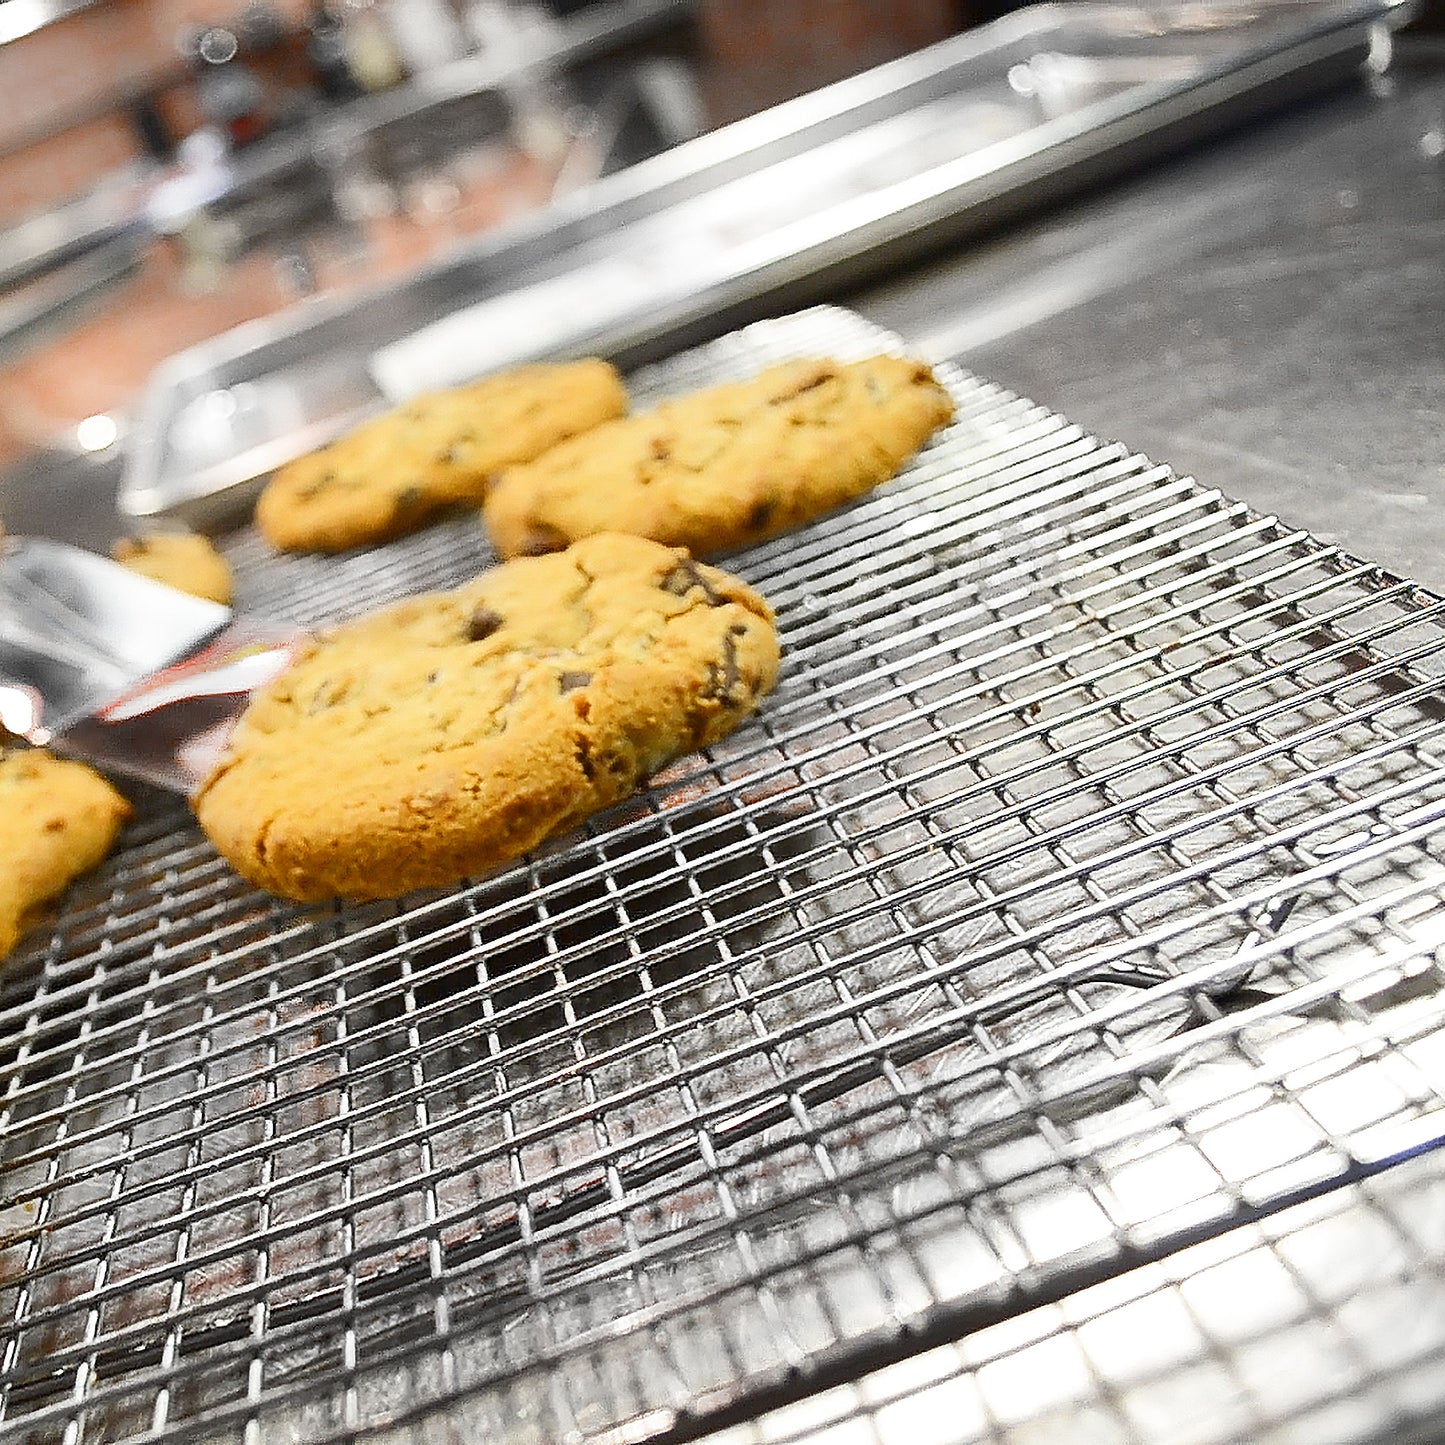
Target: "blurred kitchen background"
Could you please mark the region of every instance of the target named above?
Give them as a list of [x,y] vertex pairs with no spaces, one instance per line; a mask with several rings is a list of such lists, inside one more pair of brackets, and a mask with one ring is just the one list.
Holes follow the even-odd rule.
[[107,447],[152,368],[166,356],[248,320],[401,273],[447,248],[703,131],[931,43],[1008,8],[978,0],[794,0],[546,0],[0,0],[0,424],[0,467],[76,435],[79,447]]
[[[245,451],[253,472],[280,427],[295,442],[379,402],[369,380],[331,377],[309,352],[307,383],[258,420],[235,412],[243,397],[210,359],[173,389],[169,412],[146,432],[141,401],[161,362],[252,322],[251,347],[376,293],[539,214],[584,216],[571,261],[556,235],[532,231],[489,279],[455,268],[444,287],[408,292],[407,307],[371,311],[378,344],[493,290],[527,283],[586,261],[616,217],[581,194],[595,182],[703,134],[1020,10],[1013,0],[0,0],[0,410],[0,526],[50,530],[54,477],[87,502],[92,489],[75,467],[86,456],[103,467],[106,516],[127,438],[131,470],[195,472]],[[1318,27],[1325,0],[1143,0],[1113,7],[1111,23],[1072,22],[1092,7],[1059,5],[1053,42],[1021,16],[1020,41],[918,71],[914,138],[893,134],[885,114],[855,167],[846,148],[828,163],[858,170],[858,196],[961,161],[969,152],[1086,111],[1102,137],[1111,97],[1191,85],[1199,115],[1214,113],[1196,81],[1246,32]],[[742,203],[759,214],[721,224],[734,250],[787,234],[800,213],[840,205],[798,157]],[[1256,111],[1359,69],[1358,55],[1324,75],[1306,37],[1277,76],[1230,81]],[[656,193],[678,209],[657,256],[632,265],[704,294],[706,278],[678,260],[706,240],[686,202],[694,186]],[[1075,185],[1098,185],[1092,159],[1054,128],[1047,167]],[[814,273],[828,260],[826,238],[804,256],[768,260],[773,273]],[[340,323],[305,344],[343,359],[360,344]],[[965,183],[939,194],[950,205],[993,225]],[[1428,29],[1445,0],[1395,7]],[[726,211],[728,168],[697,171]],[[1159,150],[1171,144],[1167,98],[1149,122]],[[750,169],[769,165],[768,136],[749,135]],[[848,242],[851,257],[882,250],[865,225]],[[1045,67],[1034,49],[1074,45],[1079,55]],[[264,365],[301,367],[299,346]],[[547,323],[529,310],[517,330]]]

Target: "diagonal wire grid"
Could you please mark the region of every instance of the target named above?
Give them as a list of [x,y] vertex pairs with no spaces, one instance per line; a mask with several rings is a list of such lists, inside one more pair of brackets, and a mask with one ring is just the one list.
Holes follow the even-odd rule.
[[1301,1441],[1437,1441],[1445,1411],[1445,1327],[1438,1301],[1445,1276],[1444,1179],[1432,1159],[1419,1159],[1363,1182],[1322,1195],[1029,1311],[705,1437],[708,1445],[996,1445],[1024,1438],[1138,1445],[1166,1439],[1186,1445],[1281,1445]]
[[[265,898],[228,873],[177,802],[144,792],[121,851],[27,938],[0,991],[0,1139],[4,1160],[0,1429],[20,1440],[428,1438],[435,1423],[503,1441],[679,1439],[780,1404],[1336,1187],[1445,1139],[1445,1010],[1439,963],[1445,854],[1445,602],[987,384],[945,367],[960,416],[898,480],[818,525],[727,560],[775,604],[786,650],[783,678],[757,719],[574,835],[487,879],[386,905],[301,907]],[[247,531],[227,539],[247,610],[313,625],[473,573],[491,558],[476,522],[467,516],[391,546],[339,559],[276,559]],[[899,343],[845,312],[824,308],[752,327],[636,376],[639,399],[731,378],[788,355],[864,355]]]

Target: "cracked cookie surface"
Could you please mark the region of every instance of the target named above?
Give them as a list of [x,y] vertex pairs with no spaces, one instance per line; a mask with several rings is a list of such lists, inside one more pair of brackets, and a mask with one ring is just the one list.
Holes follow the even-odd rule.
[[536,458],[554,445],[626,412],[627,397],[615,368],[602,360],[589,359],[567,364],[523,366],[462,387],[426,395],[365,424],[318,451],[278,469],[258,500],[255,523],[270,543],[280,550],[329,552],[386,540],[418,529],[449,504],[480,501],[492,476],[503,468]]
[[62,892],[76,878],[98,865],[106,857],[130,811],[129,804],[105,779],[84,764],[59,759],[38,749],[0,747],[0,960],[14,948],[32,910]]
[[151,536],[122,538],[113,545],[111,556],[121,565],[140,575],[200,598],[229,606],[233,598],[234,582],[230,567],[207,538],[197,534],[159,533]]
[[486,495],[482,511],[492,540],[504,557],[544,553],[601,530],[624,531],[705,554],[745,545],[794,528],[870,490],[896,473],[953,413],[953,401],[924,363],[882,355],[857,363],[807,359],[775,366],[747,382],[711,388],[666,403],[652,412],[605,424],[499,476]]
[[600,534],[555,555],[509,562],[452,591],[413,599],[347,625],[312,645],[285,675],[255,698],[238,726],[225,759],[194,800],[197,814],[210,839],[239,873],[272,892],[303,900],[393,897],[417,887],[442,885],[512,859],[624,797],[670,760],[731,733],[773,684],[779,659],[776,633],[767,603],[738,579],[647,539]]

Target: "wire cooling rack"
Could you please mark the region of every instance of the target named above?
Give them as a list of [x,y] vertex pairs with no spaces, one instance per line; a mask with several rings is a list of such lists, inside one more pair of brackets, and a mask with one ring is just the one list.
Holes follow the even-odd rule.
[[[786,651],[781,683],[756,720],[570,837],[470,886],[384,905],[300,907],[264,897],[228,873],[177,803],[146,792],[120,851],[29,938],[2,980],[0,1429],[16,1440],[647,1440],[695,1438],[1036,1310],[1362,1181],[1445,1141],[1445,846],[1445,601],[976,379],[944,367],[959,418],[898,480],[823,522],[728,561],[776,605]],[[491,559],[478,526],[464,517],[388,547],[339,559],[273,559],[249,532],[228,540],[246,608],[312,625],[472,573]],[[860,355],[899,344],[845,311],[819,309],[747,329],[635,377],[642,400],[802,354]]]
[[1431,1160],[1410,1162],[1362,1184],[1344,1187],[1067,1297],[707,1437],[707,1445],[981,1445],[1025,1439],[1111,1445],[1238,1445],[1295,1445],[1301,1441],[1426,1445],[1441,1440],[1445,1414],[1445,1314],[1439,1306],[1445,1277],[1445,1177]]

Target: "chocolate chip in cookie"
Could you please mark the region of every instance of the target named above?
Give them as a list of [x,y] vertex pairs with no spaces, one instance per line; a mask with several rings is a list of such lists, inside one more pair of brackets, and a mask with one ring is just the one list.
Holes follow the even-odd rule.
[[471,642],[480,642],[491,636],[504,625],[504,618],[492,608],[481,606],[473,610],[468,619],[466,632],[467,640]]
[[673,595],[682,597],[694,590],[700,590],[708,604],[714,606],[722,605],[727,600],[711,587],[706,574],[693,559],[688,558],[674,566],[659,584],[663,590]]

